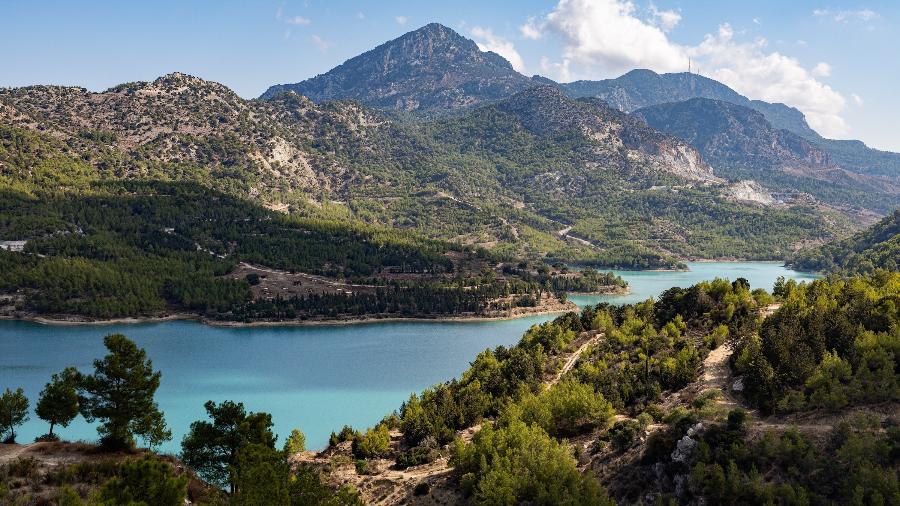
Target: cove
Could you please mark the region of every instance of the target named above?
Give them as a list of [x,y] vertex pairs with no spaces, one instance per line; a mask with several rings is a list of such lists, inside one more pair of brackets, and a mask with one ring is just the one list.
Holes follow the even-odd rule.
[[[156,369],[163,373],[157,400],[175,437],[161,448],[163,452],[178,453],[182,437],[192,421],[204,417],[204,401],[241,400],[248,410],[271,412],[280,444],[292,428],[299,427],[306,433],[309,448],[324,448],[330,432],[348,423],[359,429],[371,426],[406,400],[410,393],[458,376],[482,349],[515,344],[530,326],[554,318],[552,314],[510,320],[475,322],[381,322],[338,326],[222,328],[189,321],[93,326],[64,326],[0,320],[0,389],[22,387],[30,400],[31,420],[18,430],[18,442],[29,442],[49,428],[32,413],[39,393],[52,374],[72,364],[85,372],[92,370],[92,360],[105,354],[102,336],[120,331],[146,349]],[[619,305],[654,297],[671,286],[687,286],[717,277],[749,279],[751,286],[770,289],[779,275],[803,281],[815,279],[815,275],[792,271],[777,263],[756,262],[710,263],[689,263],[689,272],[618,271],[629,283],[631,291],[628,295],[571,297],[579,306],[605,301]],[[57,428],[63,439],[95,441],[97,431],[80,417],[67,428]]]

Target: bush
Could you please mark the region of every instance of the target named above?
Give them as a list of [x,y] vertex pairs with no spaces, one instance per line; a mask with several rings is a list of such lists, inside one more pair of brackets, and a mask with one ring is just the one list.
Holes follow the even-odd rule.
[[420,482],[414,487],[413,492],[413,496],[422,496],[430,494],[430,485],[426,482]]
[[748,418],[747,412],[742,409],[738,408],[730,411],[727,418],[727,426],[729,430],[735,431],[739,431],[743,429],[746,422]]
[[102,503],[113,505],[144,504],[158,506],[183,506],[187,491],[187,476],[173,476],[173,470],[171,466],[155,457],[146,454],[143,458],[129,461],[122,465],[118,475],[102,487],[99,494]]
[[495,429],[489,424],[476,433],[471,443],[467,445],[457,440],[450,463],[461,476],[461,488],[473,497],[475,502],[483,504],[576,504],[609,505],[614,504],[599,486],[594,478],[580,475],[568,448],[552,438],[540,427],[529,426],[520,421],[514,421],[509,426]]
[[390,436],[389,431],[386,425],[380,424],[370,429],[363,435],[357,435],[353,441],[352,451],[354,456],[361,459],[380,457],[384,455],[389,448],[390,442]]
[[613,406],[608,402],[589,385],[572,381],[563,381],[536,395],[527,392],[520,401],[518,408],[521,413],[521,420],[529,424],[536,424],[552,435],[571,435],[597,427],[605,427],[614,416]]
[[639,422],[635,420],[622,420],[615,423],[608,433],[607,437],[614,448],[619,451],[623,451],[631,447],[637,438],[642,429]]
[[426,464],[435,461],[440,454],[436,449],[422,446],[418,446],[409,449],[401,453],[396,460],[396,464],[398,468],[403,469],[414,466]]
[[342,442],[351,441],[357,436],[357,432],[349,425],[344,425],[339,433],[332,432],[329,438],[329,446],[333,447],[336,446]]

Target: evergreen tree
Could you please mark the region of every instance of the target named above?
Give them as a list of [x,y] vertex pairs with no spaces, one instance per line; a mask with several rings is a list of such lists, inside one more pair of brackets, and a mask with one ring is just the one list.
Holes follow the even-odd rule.
[[104,343],[109,352],[103,359],[94,361],[95,374],[83,377],[81,388],[85,394],[82,400],[81,412],[88,421],[103,420],[98,428],[103,446],[114,449],[133,447],[135,435],[156,443],[171,438],[171,433],[166,429],[162,414],[154,400],[155,391],[159,388],[161,373],[152,369],[152,363],[146,356],[146,352],[122,334],[114,334],[104,337]]
[[77,389],[80,374],[75,368],[69,367],[58,373],[52,375],[50,382],[46,384],[39,397],[35,411],[39,418],[49,423],[50,427],[48,435],[50,439],[56,439],[54,432],[54,426],[59,425],[66,428],[78,414],[80,405]]
[[19,388],[13,392],[8,387],[0,397],[0,439],[5,443],[15,443],[16,434],[15,429],[29,420],[28,413],[29,402],[24,393],[23,389]]
[[229,486],[231,493],[235,491],[233,469],[237,462],[238,453],[244,446],[252,444],[274,449],[276,437],[272,432],[272,425],[271,415],[267,413],[246,413],[243,403],[225,401],[217,405],[212,401],[207,401],[204,406],[211,421],[200,420],[192,423],[189,433],[183,438],[181,460],[190,466],[202,477],[208,481],[222,487]]

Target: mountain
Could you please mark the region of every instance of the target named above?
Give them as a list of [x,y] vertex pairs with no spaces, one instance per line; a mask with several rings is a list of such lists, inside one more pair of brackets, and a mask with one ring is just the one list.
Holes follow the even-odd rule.
[[598,257],[614,264],[632,256],[644,265],[646,252],[664,252],[682,258],[757,257],[765,247],[791,252],[797,242],[780,233],[789,230],[808,237],[811,231],[801,229],[803,221],[822,231],[817,216],[832,213],[803,199],[762,207],[755,198],[749,204],[728,184],[721,180],[685,141],[649,128],[643,121],[613,109],[599,99],[570,99],[553,86],[528,89],[506,100],[477,109],[465,115],[425,124],[430,136],[441,145],[456,147],[451,162],[465,167],[467,178],[484,175],[482,182],[468,191],[481,192],[480,203],[499,200],[495,197],[484,198],[485,194],[507,196],[514,209],[530,210],[557,227],[560,236],[598,249]]
[[[573,100],[552,86],[531,87],[507,98],[427,122],[403,121],[351,101],[329,101],[319,104],[290,91],[266,100],[243,100],[223,85],[176,73],[148,82],[127,83],[96,94],[80,88],[44,86],[0,90],[0,122],[13,138],[37,135],[36,145],[55,144],[68,155],[65,161],[38,156],[26,163],[9,163],[3,174],[8,182],[32,192],[49,186],[77,191],[106,180],[192,182],[290,214],[405,230],[433,239],[448,240],[492,249],[511,257],[629,268],[672,267],[689,258],[781,259],[800,244],[832,238],[842,230],[853,230],[854,224],[833,210],[804,199],[786,199],[782,204],[759,198],[746,188],[727,185],[686,141],[650,128],[641,120],[614,109],[596,98]],[[13,147],[11,158],[33,156]]]
[[260,98],[269,99],[285,91],[293,91],[317,102],[336,99],[351,99],[375,108],[397,111],[412,111],[418,113],[440,113],[473,106],[507,97],[532,85],[531,80],[515,71],[509,62],[495,53],[481,51],[475,42],[440,24],[432,23],[381,45],[349,60],[326,73],[298,83],[272,86]]
[[846,239],[826,244],[800,253],[790,261],[791,265],[799,269],[812,271],[829,272],[841,271],[855,273],[866,273],[876,269],[897,270],[900,265],[900,208],[875,225]]
[[809,127],[802,112],[788,105],[748,99],[718,81],[692,73],[672,73],[660,74],[644,69],[636,69],[617,78],[595,81],[579,81],[559,85],[571,97],[595,97],[605,100],[613,107],[629,112],[646,107],[696,98],[704,98],[728,102],[758,111],[777,129],[789,131],[802,137],[828,153],[835,164],[845,169],[862,174],[887,177],[900,184],[900,154],[872,149],[860,141],[826,139]]
[[635,69],[617,78],[595,81],[579,81],[560,85],[565,92],[574,98],[585,97],[595,97],[605,100],[613,107],[628,112],[654,105],[687,100],[693,98],[704,98],[728,102],[760,111],[776,128],[788,130],[803,136],[818,136],[807,124],[803,115],[799,110],[782,104],[774,104],[746,98],[727,86],[715,80],[692,73],[671,73],[661,74],[645,69]]
[[725,101],[702,98],[693,98],[684,101],[660,104],[639,109],[631,114],[642,119],[651,127],[686,140],[702,154],[704,160],[715,168],[718,175],[734,180],[753,179],[775,189],[805,191],[824,201],[839,205],[857,206],[882,212],[889,212],[900,204],[900,187],[887,180],[848,171],[835,164],[827,152],[810,141],[788,130],[775,128],[764,115],[756,110]]

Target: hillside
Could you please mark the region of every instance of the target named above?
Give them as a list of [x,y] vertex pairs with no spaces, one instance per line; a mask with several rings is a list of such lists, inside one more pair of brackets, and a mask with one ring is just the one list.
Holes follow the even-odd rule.
[[443,25],[432,23],[381,45],[349,60],[326,73],[295,84],[283,84],[270,87],[260,98],[270,99],[286,91],[293,91],[317,102],[336,99],[352,99],[365,105],[385,110],[410,111],[422,114],[440,114],[507,97],[532,85],[531,80],[515,71],[508,61],[495,53],[481,51],[475,43]]
[[724,101],[701,98],[693,98],[683,101],[649,106],[636,110],[632,114],[643,119],[652,127],[687,141],[700,152],[704,160],[715,168],[717,174],[733,180],[753,179],[773,189],[791,188],[809,193],[820,199],[837,205],[856,206],[881,212],[889,212],[900,204],[900,187],[883,179],[854,173],[843,169],[834,163],[828,153],[811,142],[787,130],[775,128],[764,115],[752,109]]
[[515,347],[484,351],[460,377],[412,395],[397,411],[364,432],[345,426],[324,451],[295,453],[292,461],[320,469],[331,486],[352,485],[371,504],[571,504],[719,504],[868,503],[899,496],[896,461],[900,389],[891,357],[892,337],[899,315],[891,302],[897,295],[897,273],[842,280],[820,280],[808,285],[778,283],[772,293],[749,287],[745,280],[714,280],[686,288],[672,287],[656,300],[620,307],[600,304],[529,329]]
[[[804,241],[824,240],[851,223],[832,210],[801,200],[762,209],[752,203],[742,203],[687,143],[660,133],[596,100],[574,101],[547,87],[535,88],[493,104],[432,123],[399,122],[352,102],[316,103],[290,92],[266,101],[243,100],[221,85],[181,74],[171,74],[150,82],[124,84],[98,94],[77,88],[39,86],[0,91],[0,120],[12,129],[4,130],[11,166],[6,175],[12,185],[81,184],[103,180],[158,180],[194,182],[281,211],[317,219],[346,220],[411,231],[433,238],[486,247],[501,255],[615,267],[645,268],[678,266],[678,258],[781,258]],[[40,156],[51,143],[75,164]]]
[[732,187],[722,182],[686,142],[661,133],[595,99],[571,100],[552,87],[537,87],[464,116],[428,124],[429,134],[443,145],[456,146],[470,172],[483,173],[500,182],[499,191],[510,194],[542,216],[555,220],[566,235],[584,240],[600,249],[600,258],[613,263],[613,255],[621,257],[633,256],[634,247],[666,252],[682,257],[720,258],[729,257],[759,258],[765,245],[788,251],[795,242],[775,231],[793,230],[797,235],[810,235],[798,225],[803,221],[823,231],[816,215],[831,212],[800,201],[765,207],[735,199]]
[[876,269],[897,270],[900,259],[900,209],[894,212],[870,228],[862,231],[846,239],[826,244],[817,248],[803,251],[790,260],[790,265],[802,270],[825,272],[840,272],[863,273],[870,272]]
[[718,81],[692,73],[672,73],[660,74],[644,69],[636,69],[614,79],[594,81],[580,81],[559,85],[571,97],[595,97],[605,100],[613,107],[628,112],[646,107],[698,98],[703,98],[731,103],[758,111],[778,130],[786,130],[805,139],[817,147],[827,152],[834,163],[847,170],[866,175],[887,177],[896,184],[900,175],[900,154],[881,151],[869,148],[863,142],[826,139],[810,128],[801,112],[795,108],[780,104],[748,99]]

